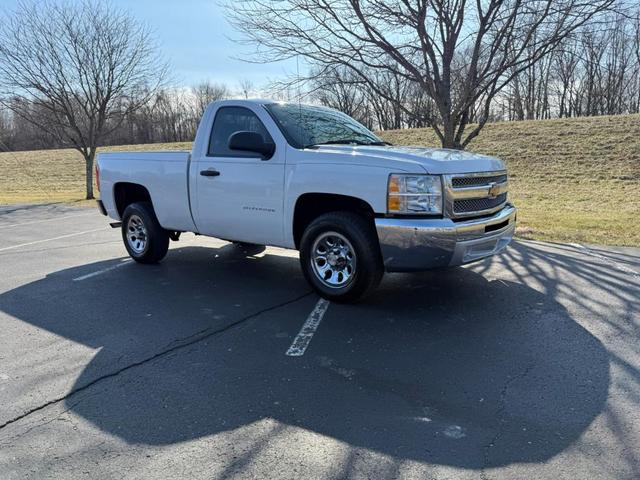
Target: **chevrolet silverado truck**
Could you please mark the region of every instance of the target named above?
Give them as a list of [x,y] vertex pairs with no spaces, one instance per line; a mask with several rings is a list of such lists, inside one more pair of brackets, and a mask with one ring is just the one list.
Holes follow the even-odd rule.
[[257,100],[229,100],[210,103],[201,120],[191,152],[102,153],[98,156],[96,174],[101,195],[98,205],[101,212],[115,220],[111,226],[121,227],[124,245],[132,259],[143,264],[159,262],[167,253],[170,239],[176,240],[183,231],[239,243],[275,246],[299,250],[300,264],[306,280],[323,298],[344,302],[355,301],[373,291],[385,272],[406,272],[466,264],[500,252],[509,244],[515,231],[516,208],[507,201],[508,180],[505,165],[500,159],[456,150],[392,146],[344,113],[322,107]]

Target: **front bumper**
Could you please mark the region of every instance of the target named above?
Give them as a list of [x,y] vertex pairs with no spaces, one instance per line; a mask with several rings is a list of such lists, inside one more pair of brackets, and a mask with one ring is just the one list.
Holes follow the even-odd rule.
[[450,219],[424,219],[378,218],[375,223],[385,267],[388,272],[402,272],[427,270],[433,268],[466,264],[499,253],[512,241],[515,230],[517,209],[508,203],[503,209],[488,217],[465,221],[455,222]]

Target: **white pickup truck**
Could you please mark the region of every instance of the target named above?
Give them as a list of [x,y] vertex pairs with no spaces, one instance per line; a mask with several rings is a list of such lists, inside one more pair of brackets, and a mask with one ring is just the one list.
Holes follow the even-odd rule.
[[131,258],[141,263],[156,263],[166,255],[170,238],[176,240],[182,232],[190,232],[236,242],[298,249],[304,276],[321,296],[336,301],[354,301],[373,291],[385,272],[416,271],[468,263],[500,252],[509,244],[515,230],[516,208],[507,202],[507,174],[502,160],[461,151],[392,146],[346,115],[323,107],[255,100],[230,100],[211,103],[204,114],[191,152],[100,153],[96,171],[100,193],[99,210],[115,220],[112,226],[121,226],[124,244]]

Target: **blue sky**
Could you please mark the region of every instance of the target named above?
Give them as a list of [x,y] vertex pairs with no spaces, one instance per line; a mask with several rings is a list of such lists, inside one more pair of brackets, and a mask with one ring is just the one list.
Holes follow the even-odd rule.
[[[155,32],[163,52],[171,64],[177,84],[188,86],[203,80],[226,83],[235,90],[240,79],[250,79],[257,88],[265,84],[267,80],[276,78],[295,71],[295,61],[264,65],[253,64],[240,61],[233,58],[250,52],[251,47],[236,44],[228,37],[237,38],[238,34],[227,22],[217,0],[111,0],[111,3],[130,12],[134,17],[150,26]],[[3,7],[11,9],[17,4],[19,0],[2,0]]]

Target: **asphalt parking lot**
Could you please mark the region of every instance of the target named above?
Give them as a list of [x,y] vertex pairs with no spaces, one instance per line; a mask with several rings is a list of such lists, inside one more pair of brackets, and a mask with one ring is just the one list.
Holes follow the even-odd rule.
[[[216,240],[185,234],[159,266],[141,266],[127,260],[119,235],[96,211],[52,204],[47,206],[0,207],[0,473],[1,479],[88,478],[250,478],[325,479],[354,478],[513,479],[640,478],[640,250],[517,242],[503,255],[468,267],[417,274],[388,275],[374,297],[358,305],[323,304],[303,280],[296,253],[272,248],[247,250]],[[318,329],[299,332],[308,319]],[[289,355],[294,345],[307,347]]]

